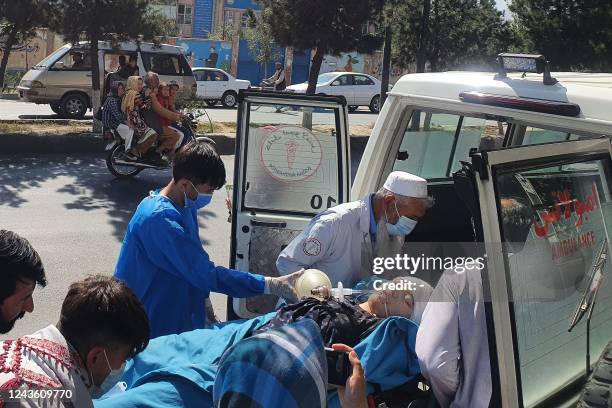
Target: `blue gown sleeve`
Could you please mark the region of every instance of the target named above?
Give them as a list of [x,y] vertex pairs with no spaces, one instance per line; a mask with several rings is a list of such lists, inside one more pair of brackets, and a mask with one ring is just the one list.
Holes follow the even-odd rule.
[[248,297],[263,294],[265,285],[265,281],[263,276],[235,270],[215,265],[211,260],[199,241],[194,241],[180,223],[180,214],[169,211],[161,211],[156,213],[143,224],[142,233],[140,240],[150,260],[161,269],[187,281],[194,286],[206,293],[213,292],[223,293],[235,297]]

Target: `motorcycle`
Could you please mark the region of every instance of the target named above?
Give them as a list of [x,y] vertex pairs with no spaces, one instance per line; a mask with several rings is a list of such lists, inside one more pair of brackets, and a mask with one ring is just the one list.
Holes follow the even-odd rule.
[[[107,145],[105,150],[107,151],[106,162],[107,167],[110,173],[117,178],[122,179],[126,179],[133,178],[142,171],[146,169],[165,170],[171,167],[171,163],[160,163],[157,161],[149,161],[145,158],[134,160],[130,160],[126,155],[125,140],[119,136],[117,132],[112,131],[112,139]],[[181,125],[189,130],[188,134],[184,134],[187,141],[183,141],[182,146],[190,142],[216,144],[213,140],[204,136],[197,136],[198,116],[207,115],[212,129],[212,122],[208,114],[205,112],[187,113],[181,123]]]

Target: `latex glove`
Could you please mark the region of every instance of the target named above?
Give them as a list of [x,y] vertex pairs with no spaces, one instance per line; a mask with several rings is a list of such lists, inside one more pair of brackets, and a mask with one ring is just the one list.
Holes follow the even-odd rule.
[[347,380],[345,387],[338,387],[338,394],[342,408],[368,408],[366,392],[366,380],[363,368],[356,352],[349,346],[342,344],[333,344],[332,347],[334,350],[349,353],[349,360],[352,366],[352,374]]
[[288,275],[279,277],[266,277],[265,293],[268,294],[272,294],[280,297],[284,299],[289,303],[296,303],[299,299],[295,287],[296,281],[304,274],[304,268],[298,271]]
[[207,317],[207,324],[210,325],[215,324],[220,322],[220,321],[217,317],[214,312],[214,309],[212,304],[210,298],[206,298],[205,302],[205,306]]

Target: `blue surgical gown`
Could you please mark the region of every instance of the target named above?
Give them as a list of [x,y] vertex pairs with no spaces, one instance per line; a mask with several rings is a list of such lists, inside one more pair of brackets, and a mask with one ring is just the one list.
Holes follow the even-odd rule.
[[203,328],[206,322],[205,301],[211,291],[227,294],[237,298],[254,296],[264,292],[265,282],[263,276],[238,271],[215,265],[210,259],[200,241],[196,209],[176,207],[171,200],[156,191],[143,200],[138,207],[128,226],[115,270],[115,277],[125,282],[142,302],[150,320],[151,338]]

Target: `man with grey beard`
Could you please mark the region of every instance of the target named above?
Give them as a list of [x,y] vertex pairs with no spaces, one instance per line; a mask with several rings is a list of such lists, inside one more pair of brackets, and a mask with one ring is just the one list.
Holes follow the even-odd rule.
[[427,194],[427,181],[420,177],[401,171],[394,171],[388,177],[382,188],[378,192],[370,194],[361,200],[344,204],[328,209],[314,217],[306,228],[282,251],[277,260],[277,267],[282,276],[304,268],[313,268],[321,270],[328,275],[334,286],[341,281],[345,287],[351,287],[361,280],[371,277],[373,273],[373,258],[378,257],[394,257],[400,253],[405,236],[410,234],[418,222],[433,205],[434,199]]

